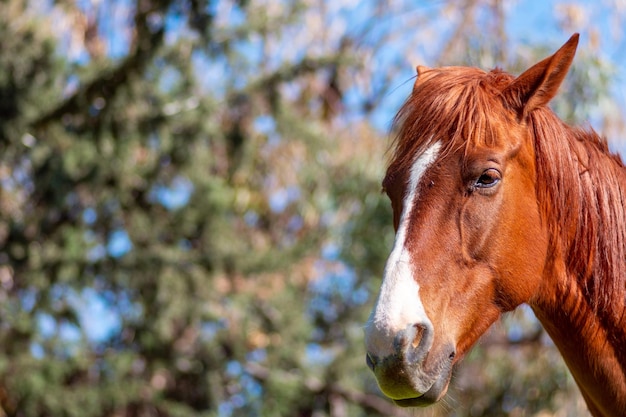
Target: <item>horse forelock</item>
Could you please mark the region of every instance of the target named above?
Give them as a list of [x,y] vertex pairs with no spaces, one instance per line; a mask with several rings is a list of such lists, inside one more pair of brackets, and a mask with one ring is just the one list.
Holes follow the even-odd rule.
[[442,142],[441,156],[463,149],[467,150],[480,145],[492,146],[499,140],[494,123],[502,119],[502,111],[498,112],[498,108],[502,109],[503,104],[499,96],[502,89],[513,79],[511,75],[497,69],[490,72],[485,72],[477,68],[447,67],[428,71],[433,74],[427,74],[424,81],[418,80],[413,91],[394,119],[394,126],[397,134],[391,145],[387,174],[391,175],[408,170],[415,158],[435,142]]

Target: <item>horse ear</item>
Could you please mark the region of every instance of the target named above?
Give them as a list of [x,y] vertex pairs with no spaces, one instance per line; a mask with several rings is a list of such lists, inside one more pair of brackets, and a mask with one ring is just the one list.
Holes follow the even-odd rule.
[[422,76],[424,73],[431,70],[431,68],[421,65],[417,65],[416,70],[418,77]]
[[579,38],[579,34],[575,33],[558,51],[551,56],[541,61],[525,71],[505,88],[503,92],[505,100],[510,106],[518,111],[519,116],[523,118],[528,114],[535,109],[546,105],[556,94],[559,87],[566,75],[574,57],[578,43]]
[[414,91],[418,83],[422,77],[425,73],[431,70],[431,68],[421,65],[417,65],[416,69],[417,75],[417,76],[414,83],[413,89]]

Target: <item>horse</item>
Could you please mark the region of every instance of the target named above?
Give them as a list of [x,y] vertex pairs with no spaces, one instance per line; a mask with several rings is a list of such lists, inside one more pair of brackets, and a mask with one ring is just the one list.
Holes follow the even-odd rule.
[[391,145],[389,161],[382,185],[391,202],[396,239],[385,266],[379,294],[365,328],[366,363],[373,372],[382,392],[400,406],[426,406],[441,400],[448,390],[453,369],[484,332],[503,314],[523,304],[529,305],[560,351],[593,416],[626,416],[626,170],[619,156],[611,153],[605,140],[589,127],[569,127],[548,106],[569,70],[579,42],[576,33],[556,52],[515,77],[497,68],[488,72],[472,67],[418,67],[414,88],[395,118],[398,133]]

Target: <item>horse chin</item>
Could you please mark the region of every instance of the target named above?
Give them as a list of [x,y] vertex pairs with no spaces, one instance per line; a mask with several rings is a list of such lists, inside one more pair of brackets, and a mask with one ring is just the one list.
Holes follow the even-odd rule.
[[402,407],[425,407],[438,402],[444,397],[448,389],[451,376],[451,372],[443,373],[440,377],[427,392],[420,396],[415,398],[397,399],[393,400],[396,405]]

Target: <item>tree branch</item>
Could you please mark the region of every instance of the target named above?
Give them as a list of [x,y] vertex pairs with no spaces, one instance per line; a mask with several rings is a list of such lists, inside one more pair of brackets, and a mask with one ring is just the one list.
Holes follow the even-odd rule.
[[125,84],[131,75],[142,72],[162,43],[164,36],[164,26],[156,28],[148,22],[156,14],[163,14],[169,6],[170,0],[150,2],[137,0],[135,16],[135,35],[130,55],[118,66],[112,70],[103,72],[96,78],[87,83],[80,88],[71,96],[51,110],[31,123],[35,128],[42,128],[51,122],[58,120],[67,114],[73,114],[84,112],[97,97],[102,97],[107,101],[117,93],[119,87]]
[[241,93],[247,93],[260,90],[264,88],[271,89],[275,87],[280,83],[290,81],[300,76],[317,71],[321,69],[341,64],[342,59],[340,54],[334,54],[313,58],[308,57],[295,64],[286,64],[270,74],[259,78],[251,82]]
[[449,65],[453,60],[452,55],[456,52],[457,43],[460,41],[465,41],[464,33],[471,23],[474,16],[474,10],[478,4],[478,0],[466,0],[462,14],[462,19],[457,26],[453,34],[449,39],[447,44],[440,54],[437,61],[443,65]]

